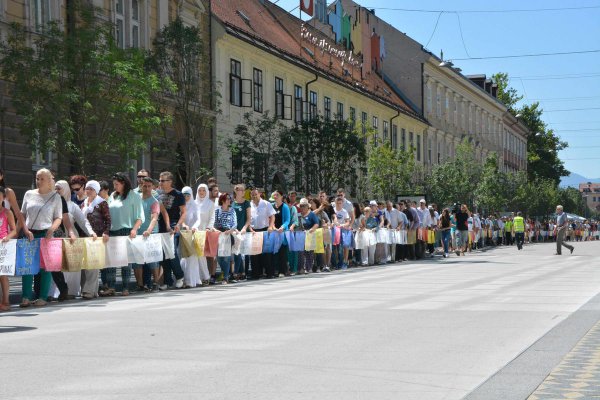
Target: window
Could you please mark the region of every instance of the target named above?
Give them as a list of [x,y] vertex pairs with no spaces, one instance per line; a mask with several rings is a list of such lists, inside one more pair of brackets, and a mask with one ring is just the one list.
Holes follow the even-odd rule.
[[365,135],[366,135],[367,131],[367,124],[368,116],[366,112],[362,112],[361,125],[362,123],[362,134]]
[[395,151],[396,150],[398,149],[398,132],[397,125],[393,124],[395,125],[392,125],[392,135],[391,139],[392,143],[392,147]]
[[317,101],[318,97],[316,92],[312,91],[310,92],[309,107],[309,117],[312,119],[316,118],[317,116],[318,111],[317,106]]
[[140,18],[139,1],[137,0],[132,0],[131,3],[131,47],[135,48],[139,48],[140,44],[140,35],[139,16]]
[[254,111],[262,113],[263,111],[263,74],[261,70],[254,68],[253,71],[253,107]]
[[331,98],[330,98],[326,96],[324,98],[324,116],[326,120],[330,120],[331,118]]
[[230,104],[240,107],[242,106],[242,85],[241,68],[241,64],[238,60],[231,59],[230,62]]
[[51,21],[53,16],[51,6],[52,0],[33,0],[33,21],[35,25],[34,28],[37,32],[41,32],[45,26]]
[[402,151],[406,151],[406,131],[403,127],[401,130],[401,147]]
[[437,145],[437,163],[440,164],[441,162],[441,155],[442,157],[441,148],[441,142],[438,142]]
[[275,77],[275,113],[276,117],[280,118],[284,118],[284,102],[283,79]]
[[436,114],[437,118],[440,118],[441,114],[441,95],[439,89],[436,89]]
[[339,121],[343,121],[344,119],[344,107],[343,103],[339,102],[337,102],[337,108],[336,119]]
[[119,48],[125,48],[125,30],[124,7],[124,3],[123,5],[124,0],[117,0],[115,6],[115,10],[116,14],[115,18],[116,34],[116,43]]
[[242,155],[241,151],[237,150],[232,152],[231,160],[232,164],[231,183],[236,184],[242,181],[243,177],[242,176]]
[[446,94],[445,99],[445,108],[444,113],[447,121],[450,121],[450,100],[448,94]]
[[303,96],[302,87],[295,84],[294,89],[294,100],[295,118],[295,122],[299,124],[303,121],[304,117],[303,112]]
[[353,130],[355,129],[356,121],[356,110],[354,107],[350,107],[349,109],[350,117],[350,121],[352,129]]
[[372,118],[372,127],[374,131],[374,143],[376,147],[378,143],[378,121],[378,117],[374,116]]
[[432,111],[433,88],[431,85],[427,85],[426,91],[427,101],[427,111],[430,115],[431,114],[433,110]]
[[414,136],[413,132],[409,132],[409,146],[411,151],[414,151]]
[[417,161],[421,161],[421,136],[419,135],[417,135]]
[[388,139],[389,128],[389,124],[388,121],[383,121],[383,144],[387,143]]

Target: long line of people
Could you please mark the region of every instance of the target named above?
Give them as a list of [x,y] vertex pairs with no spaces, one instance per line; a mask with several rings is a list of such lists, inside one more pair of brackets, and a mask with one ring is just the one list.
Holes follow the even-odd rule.
[[[158,181],[151,178],[148,171],[140,170],[137,175],[137,187],[133,187],[126,173],[117,173],[112,176],[113,193],[109,191],[109,182],[90,180],[80,174],[56,183],[53,173],[45,168],[36,173],[36,189],[27,191],[19,208],[14,191],[6,187],[3,174],[0,169],[0,240],[5,242],[18,236],[25,238],[66,238],[73,241],[80,236],[108,242],[111,237],[122,236],[132,238],[167,232],[174,235],[175,258],[165,258],[162,263],[130,264],[119,267],[122,286],[121,295],[128,296],[132,269],[137,290],[146,292],[174,288],[189,288],[245,280],[270,279],[298,274],[306,274],[434,257],[438,248],[445,259],[454,253],[458,256],[488,245],[512,245],[516,236],[532,241],[539,236],[540,228],[530,221],[521,228],[515,226],[512,216],[497,218],[493,215],[482,217],[476,212],[471,213],[465,204],[458,204],[440,211],[435,204],[402,200],[396,203],[371,200],[364,203],[353,203],[346,198],[345,190],[341,188],[332,196],[324,191],[298,199],[297,192],[274,191],[268,200],[265,191],[259,188],[246,189],[242,184],[235,185],[233,193],[221,193],[214,177],[195,189],[186,186],[180,191],[174,188],[174,175],[167,171],[160,173]],[[238,254],[232,256],[208,257],[179,253],[179,243],[183,231],[218,231],[228,233],[305,231],[313,232],[322,227],[324,252],[294,251],[286,236],[276,254],[266,252],[249,256]],[[117,295],[117,268],[104,268],[100,270],[85,269],[80,272],[46,272],[22,277],[22,296],[21,307],[44,306],[49,299],[66,300],[80,296],[84,299]],[[348,243],[360,240],[362,231],[375,233],[382,229],[406,232],[404,244],[371,243],[353,246]],[[9,310],[8,277],[2,276],[0,280],[3,295],[0,310]],[[335,240],[331,236],[333,226],[341,237]]]

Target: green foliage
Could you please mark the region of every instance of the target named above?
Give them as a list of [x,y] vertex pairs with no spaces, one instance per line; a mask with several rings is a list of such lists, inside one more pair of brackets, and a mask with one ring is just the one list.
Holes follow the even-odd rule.
[[413,152],[393,150],[387,142],[385,145],[375,146],[373,144],[368,148],[367,169],[367,176],[366,183],[371,190],[370,195],[375,198],[395,201],[397,195],[411,193],[414,188],[412,182],[416,172],[414,156]]
[[475,158],[473,145],[465,139],[456,149],[456,158],[443,163],[434,167],[427,180],[428,191],[431,196],[433,201],[440,205],[448,205],[458,201],[467,204],[472,207],[475,201],[475,192],[480,181],[482,168],[480,163]]
[[107,159],[107,154],[117,154],[123,167],[131,157],[136,157],[145,146],[152,134],[172,120],[163,110],[153,95],[170,84],[144,69],[144,57],[138,50],[120,50],[114,43],[112,25],[98,18],[93,7],[82,1],[75,1],[69,10],[77,20],[77,24],[71,24],[66,34],[56,22],[44,27],[44,35],[32,35],[22,26],[14,24],[8,38],[0,47],[0,68],[4,77],[13,83],[10,87],[12,103],[21,118],[17,121],[17,127],[23,135],[29,138],[32,148],[42,151],[52,150],[62,158],[71,160],[82,173],[90,173]]
[[495,73],[491,78],[498,86],[497,96],[498,100],[502,102],[509,110],[513,115],[517,115],[516,107],[517,103],[523,99],[523,96],[518,94],[517,90],[509,86],[509,77],[507,73]]
[[[170,106],[174,108],[174,126],[176,142],[183,146],[185,176],[180,176],[181,181],[193,186],[202,176],[209,175],[212,170],[211,159],[215,149],[210,144],[212,140],[212,129],[215,124],[219,108],[219,92],[211,85],[205,45],[198,27],[184,25],[179,16],[160,31],[154,39],[153,48],[146,61],[150,70],[154,71],[166,81],[174,83],[164,88],[167,90],[156,94],[161,98],[171,99]],[[211,109],[218,110],[214,113]]]
[[295,172],[295,187],[306,192],[315,192],[320,189],[330,192],[340,187],[356,187],[359,170],[364,167],[366,159],[366,140],[354,129],[349,121],[331,120],[319,116],[293,126],[284,128],[281,132],[279,146],[287,157],[283,164],[293,167]]
[[280,152],[279,141],[283,126],[276,116],[271,116],[267,111],[258,117],[254,117],[252,113],[245,113],[244,118],[244,124],[238,125],[234,132],[234,138],[227,143],[233,159],[238,159],[241,167],[241,176],[231,176],[232,182],[237,183],[241,182],[257,187],[262,187],[268,191],[272,188],[270,184],[276,173],[282,170],[278,161]]
[[505,190],[507,183],[507,176],[500,171],[498,167],[498,157],[496,153],[492,153],[487,158],[483,167],[480,181],[475,190],[474,195],[474,202],[478,209],[489,210],[499,210],[506,205],[507,201]]

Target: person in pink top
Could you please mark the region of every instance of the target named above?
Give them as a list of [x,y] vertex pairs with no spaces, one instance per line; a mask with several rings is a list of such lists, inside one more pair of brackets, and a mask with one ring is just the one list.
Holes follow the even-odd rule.
[[[3,205],[6,195],[6,191],[4,187],[0,185],[0,242],[5,243],[16,237],[15,220],[13,213]],[[9,281],[8,276],[0,276],[0,286],[2,290],[2,300],[0,304],[0,311],[10,311],[9,294]]]

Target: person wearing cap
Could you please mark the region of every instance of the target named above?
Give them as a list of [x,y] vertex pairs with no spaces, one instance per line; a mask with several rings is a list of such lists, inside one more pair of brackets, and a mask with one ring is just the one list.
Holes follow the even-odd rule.
[[[296,230],[314,232],[319,226],[319,220],[315,214],[311,211],[309,202],[307,198],[302,198],[299,203],[300,212],[298,216],[298,225]],[[314,251],[305,251],[299,251],[298,262],[298,273],[308,274],[313,270],[314,258]]]
[[[108,241],[111,224],[111,218],[108,204],[103,198],[98,195],[101,189],[100,185],[96,180],[91,180],[86,183],[85,192],[87,197],[82,206],[83,213],[89,222],[94,232],[98,237],[102,237],[104,242]],[[98,296],[98,285],[99,269],[82,269],[81,274],[81,291],[83,299],[91,299]]]

